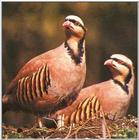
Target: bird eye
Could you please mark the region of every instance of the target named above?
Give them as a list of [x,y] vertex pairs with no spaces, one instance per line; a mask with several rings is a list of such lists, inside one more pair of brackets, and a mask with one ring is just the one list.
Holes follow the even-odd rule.
[[82,27],[82,28],[84,31],[85,33],[87,29],[79,22],[73,19],[66,19],[63,21],[69,21],[73,23],[74,25]]
[[65,21],[69,21],[73,23],[74,25],[79,26],[81,25],[79,22],[73,19],[65,19]]
[[130,66],[123,61],[119,59],[115,58],[110,58],[113,60],[117,62],[117,63],[125,66],[129,69],[130,69]]
[[73,23],[77,26],[79,26],[81,24],[77,21],[76,21]]
[[121,60],[117,60],[117,61],[119,64],[123,64],[125,63]]
[[121,64],[125,63],[121,60],[116,58],[112,58],[113,60],[120,64]]

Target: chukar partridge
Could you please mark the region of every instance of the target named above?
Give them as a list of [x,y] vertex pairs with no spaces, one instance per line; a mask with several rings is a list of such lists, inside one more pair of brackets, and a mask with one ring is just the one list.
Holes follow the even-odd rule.
[[122,117],[125,116],[129,106],[131,98],[134,94],[134,79],[133,64],[131,60],[125,56],[121,54],[113,54],[109,59],[105,61],[104,65],[108,66],[112,74],[112,78],[109,80],[90,86],[85,88],[81,90],[76,100],[69,106],[63,109],[58,111],[50,117],[54,118],[58,118],[62,116],[62,121],[66,124],[78,123],[87,119],[90,117],[94,117],[95,113],[101,111],[110,119],[117,119]]
[[49,114],[58,110],[70,104],[73,102],[84,84],[86,73],[85,47],[85,39],[86,29],[82,20],[78,17],[74,15],[70,15],[65,18],[63,25],[65,31],[66,39],[60,46],[54,49],[44,53],[32,59],[23,66],[7,88],[7,90],[2,99],[3,105],[3,111],[11,109],[28,111],[40,116],[45,114]]

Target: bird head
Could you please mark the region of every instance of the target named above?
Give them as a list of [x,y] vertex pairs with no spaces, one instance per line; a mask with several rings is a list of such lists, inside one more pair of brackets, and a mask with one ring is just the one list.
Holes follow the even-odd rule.
[[78,16],[72,15],[70,15],[66,17],[64,23],[63,22],[63,27],[64,27],[67,38],[71,38],[69,37],[73,36],[80,39],[84,37],[87,29],[86,28],[84,25],[83,21]]
[[112,73],[113,79],[118,78],[118,80],[125,83],[127,80],[129,81],[131,77],[131,73],[133,70],[133,64],[131,60],[127,57],[121,54],[114,54],[109,58],[111,59],[106,60],[104,63],[104,65],[109,66],[107,67],[111,69],[110,70]]

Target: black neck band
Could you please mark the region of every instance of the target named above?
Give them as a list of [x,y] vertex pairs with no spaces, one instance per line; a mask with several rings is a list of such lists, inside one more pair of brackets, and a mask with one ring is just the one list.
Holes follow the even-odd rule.
[[122,84],[120,81],[113,79],[114,83],[118,84],[128,95],[129,92],[127,84]]
[[78,54],[76,55],[75,56],[74,52],[67,42],[66,40],[65,43],[64,45],[66,49],[67,48],[68,53],[74,61],[76,65],[77,64],[80,64],[82,61],[82,59],[84,51],[83,44],[84,38],[80,40],[79,39],[78,46]]

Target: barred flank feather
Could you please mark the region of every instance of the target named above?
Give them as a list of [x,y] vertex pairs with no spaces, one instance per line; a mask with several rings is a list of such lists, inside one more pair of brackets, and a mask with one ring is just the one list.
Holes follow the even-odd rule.
[[87,98],[80,103],[77,107],[74,112],[72,112],[70,116],[66,116],[64,121],[65,123],[65,125],[74,124],[79,124],[88,119],[93,118],[94,118],[96,114],[98,115],[101,109],[100,103],[96,96],[91,97]]
[[47,88],[50,83],[49,72],[47,65],[42,66],[44,67],[39,68],[39,70],[31,75],[26,77],[24,77],[18,81],[18,85],[16,94],[17,100],[20,105],[24,105],[32,103],[33,101],[39,98],[42,98],[46,93],[47,95]]

